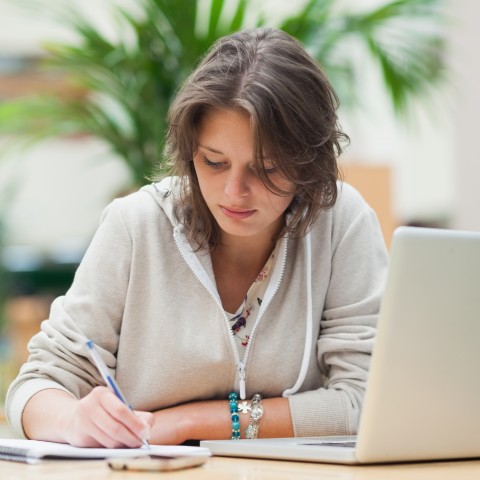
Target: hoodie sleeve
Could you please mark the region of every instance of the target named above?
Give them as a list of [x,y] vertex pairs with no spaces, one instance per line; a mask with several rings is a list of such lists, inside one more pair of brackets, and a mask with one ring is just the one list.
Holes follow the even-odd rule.
[[100,352],[108,367],[114,370],[116,366],[116,359],[113,353],[117,351],[120,328],[128,282],[131,257],[131,240],[115,201],[105,209],[101,223],[76,273],[71,287],[65,295],[56,299],[52,304],[49,319],[42,323],[40,332],[31,339],[28,345],[30,356],[7,392],[5,409],[7,418],[14,431],[24,436],[21,417],[26,404],[32,396],[44,389],[60,389],[68,392],[78,398],[85,396],[94,386],[103,384],[101,377],[88,358],[85,343],[87,339],[94,338]]
[[347,435],[356,434],[368,375],[368,370],[376,332],[376,323],[385,282],[387,263],[387,254],[383,237],[375,213],[363,200],[359,201],[355,202],[364,208],[342,209],[337,214],[337,225],[332,228],[332,253],[330,281],[326,295],[319,336],[316,343],[318,365],[324,379],[322,388],[314,391],[307,391],[290,396],[289,401],[292,414],[295,436],[332,435]]

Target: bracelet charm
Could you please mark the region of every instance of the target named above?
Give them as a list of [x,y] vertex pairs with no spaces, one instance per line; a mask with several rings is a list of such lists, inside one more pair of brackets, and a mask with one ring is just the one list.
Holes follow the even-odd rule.
[[250,406],[250,420],[249,424],[245,430],[246,438],[249,439],[254,439],[258,438],[258,436],[260,425],[260,420],[263,415],[263,407],[261,401],[263,397],[259,394],[255,394],[252,399]]

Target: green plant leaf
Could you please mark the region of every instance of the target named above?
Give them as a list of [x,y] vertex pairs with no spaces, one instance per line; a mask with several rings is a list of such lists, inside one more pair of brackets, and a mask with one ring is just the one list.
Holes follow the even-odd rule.
[[[112,12],[112,35],[106,35],[93,20],[67,2],[56,2],[46,9],[42,0],[17,0],[29,13],[54,19],[71,29],[74,41],[46,43],[45,48],[49,55],[44,68],[63,75],[81,93],[72,96],[60,97],[52,95],[0,103],[0,132],[20,136],[29,142],[55,135],[90,134],[104,140],[131,171],[132,182],[141,183],[161,161],[168,107],[177,89],[213,42],[220,37],[243,28],[247,20],[247,8],[250,23],[259,26],[270,25],[268,11],[252,12],[253,2],[238,0],[227,8],[226,0],[210,0],[208,12],[198,12],[205,3],[194,0],[139,0],[134,7],[114,6]],[[394,109],[400,115],[405,112],[411,99],[430,91],[444,78],[444,42],[442,0],[386,0],[379,6],[371,8],[357,4],[354,9],[334,0],[307,0],[292,13],[280,20],[278,26],[300,40],[323,67],[344,105],[355,106],[362,99],[357,84],[365,64],[357,55],[365,55],[365,60],[378,65],[382,81]],[[202,30],[196,23],[205,17],[208,23]]]

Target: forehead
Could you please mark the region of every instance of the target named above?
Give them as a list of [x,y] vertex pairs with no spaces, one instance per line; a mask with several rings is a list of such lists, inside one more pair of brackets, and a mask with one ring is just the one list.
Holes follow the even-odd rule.
[[196,129],[197,141],[203,146],[207,146],[213,148],[239,148],[239,147],[252,149],[253,145],[253,138],[250,117],[247,112],[242,110],[224,109],[207,110],[201,117]]
[[198,134],[205,133],[212,133],[216,130],[226,129],[231,126],[235,126],[250,130],[250,125],[251,123],[249,114],[245,110],[237,109],[231,109],[209,108],[202,113],[197,124],[197,130]]
[[267,138],[264,138],[265,131],[261,133],[262,129],[259,131],[249,112],[242,108],[209,108],[202,113],[195,129],[196,133],[196,142],[198,146],[207,147],[210,151],[234,155],[238,153],[244,154],[249,156],[250,160],[264,162],[266,159],[272,161],[275,155],[269,147],[270,143]]

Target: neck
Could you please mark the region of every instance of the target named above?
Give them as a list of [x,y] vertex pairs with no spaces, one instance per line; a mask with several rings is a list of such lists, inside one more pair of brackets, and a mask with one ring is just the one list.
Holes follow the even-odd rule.
[[260,263],[261,269],[275,247],[276,241],[271,239],[277,238],[279,232],[283,225],[283,219],[278,219],[276,222],[255,235],[249,236],[240,236],[232,235],[222,230],[219,244],[211,254],[228,262],[253,266]]
[[224,309],[229,312],[234,312],[239,308],[249,289],[266,263],[276,244],[270,235],[258,235],[242,237],[229,235],[223,232],[220,243],[211,253],[212,265],[218,290]]
[[220,243],[215,250],[215,256],[231,264],[243,265],[244,267],[258,265],[262,268],[276,245],[270,238],[263,241],[256,237],[230,237],[224,234]]

